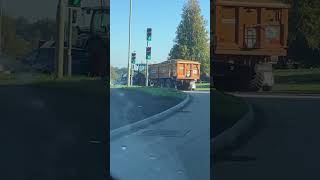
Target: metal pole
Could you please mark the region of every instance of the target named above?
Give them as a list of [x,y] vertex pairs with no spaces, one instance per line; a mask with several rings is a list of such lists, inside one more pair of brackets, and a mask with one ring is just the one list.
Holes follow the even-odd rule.
[[130,83],[131,81],[131,86],[133,86],[133,82],[134,70],[134,64],[132,64],[131,67],[132,71],[131,72],[131,76]]
[[[148,86],[148,60],[146,56],[146,86]],[[147,48],[148,46],[148,39],[147,41]]]
[[129,17],[129,39],[128,54],[128,65],[127,80],[127,86],[130,86],[131,84],[131,64],[130,60],[131,46],[131,21],[132,5],[132,0],[130,0],[130,4]]
[[57,13],[57,30],[56,45],[55,49],[56,53],[55,55],[56,69],[57,69],[56,73],[56,77],[58,78],[62,78],[63,76],[63,72],[64,54],[64,37],[65,33],[64,28],[65,30],[64,16],[65,4],[64,0],[59,0],[58,4]]
[[68,76],[72,76],[72,22],[73,10],[70,6],[69,8],[69,30],[68,37],[69,35],[68,42]]
[[3,22],[3,5],[2,0],[0,0],[0,55],[2,55],[2,32],[3,24],[2,26]]

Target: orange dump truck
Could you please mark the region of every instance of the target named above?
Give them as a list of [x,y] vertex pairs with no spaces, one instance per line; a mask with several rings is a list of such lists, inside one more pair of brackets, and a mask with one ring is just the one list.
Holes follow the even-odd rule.
[[165,61],[161,63],[155,64],[151,64],[148,66],[149,72],[149,78],[150,86],[173,88],[189,90],[195,89],[195,82],[199,80],[200,78],[200,63],[195,61],[187,60],[175,59],[177,60],[171,60]]
[[272,64],[276,63],[279,57],[281,58],[287,55],[288,21],[288,17],[289,5],[285,4],[280,0],[211,0],[211,42],[211,49],[213,68],[213,81],[214,85],[217,89],[238,90],[243,90],[256,91],[261,89],[266,90],[270,90],[274,83],[272,69]]

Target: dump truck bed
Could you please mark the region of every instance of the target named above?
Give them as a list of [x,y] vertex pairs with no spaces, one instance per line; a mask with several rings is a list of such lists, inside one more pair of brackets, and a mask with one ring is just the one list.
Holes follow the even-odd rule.
[[149,78],[152,79],[166,79],[187,80],[198,80],[200,77],[200,63],[195,61],[187,60],[169,60],[162,63],[149,65]]
[[214,54],[235,55],[269,56],[285,56],[287,53],[288,19],[288,5],[280,2],[279,0],[218,0],[214,3],[212,3],[211,14],[211,35],[214,43],[212,49]]

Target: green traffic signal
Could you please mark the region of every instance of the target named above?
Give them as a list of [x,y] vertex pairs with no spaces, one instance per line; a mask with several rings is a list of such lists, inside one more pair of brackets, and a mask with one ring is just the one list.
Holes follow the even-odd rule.
[[151,60],[151,47],[147,47],[146,50],[146,58],[147,60]]
[[134,64],[135,64],[136,57],[136,53],[132,53],[131,58],[131,63]]
[[81,5],[81,0],[69,0],[69,6],[74,7],[80,7]]
[[151,41],[152,33],[152,28],[147,28],[147,41]]

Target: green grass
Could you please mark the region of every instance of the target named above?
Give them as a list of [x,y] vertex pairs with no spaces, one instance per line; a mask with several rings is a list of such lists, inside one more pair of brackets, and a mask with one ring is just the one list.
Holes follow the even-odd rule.
[[33,74],[35,75],[27,74],[20,75],[14,74],[0,74],[0,85],[23,85],[35,87],[55,89],[64,90],[69,90],[81,92],[98,93],[105,93],[106,91],[107,86],[102,81],[97,78],[93,78],[84,76],[80,76],[66,77],[60,79],[56,79],[54,76],[45,74]]
[[299,69],[279,70],[275,70],[274,74],[275,76],[275,84],[273,88],[273,92],[288,92],[309,93],[320,93],[320,68],[315,68],[317,69]]
[[197,83],[196,86],[196,90],[199,91],[210,91],[210,83]]
[[142,87],[136,86],[130,87],[124,86],[126,87],[120,87],[127,90],[129,90],[138,91],[149,94],[155,96],[172,97],[176,98],[183,99],[186,97],[186,93],[173,89],[167,88],[162,88],[146,87]]
[[211,125],[212,130],[213,128],[213,133],[214,137],[222,132],[226,129],[232,127],[239,119],[243,117],[246,112],[248,112],[248,107],[247,105],[242,98],[224,94],[224,93],[214,90],[210,92],[213,98],[213,102],[211,105],[211,109],[213,113],[213,114]]

